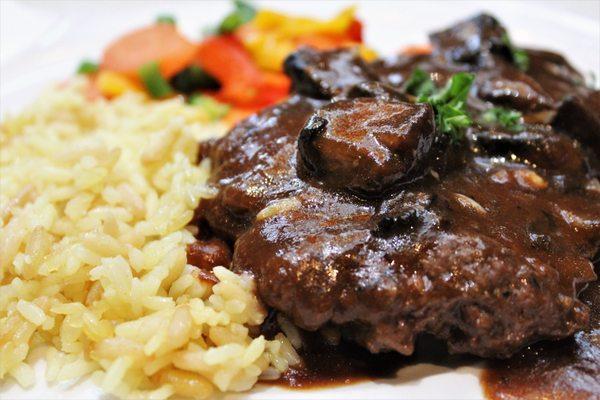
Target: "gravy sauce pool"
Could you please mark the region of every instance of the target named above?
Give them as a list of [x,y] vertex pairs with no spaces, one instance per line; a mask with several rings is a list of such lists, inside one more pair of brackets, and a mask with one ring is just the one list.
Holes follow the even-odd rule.
[[510,359],[491,362],[481,378],[486,396],[491,399],[573,399],[600,399],[600,284],[596,280],[583,292],[581,298],[591,308],[591,327],[585,332],[579,332],[572,338],[556,342],[543,342],[529,347]]
[[470,365],[478,361],[477,357],[466,355],[449,355],[443,343],[429,336],[424,337],[418,341],[415,353],[411,356],[406,356],[393,352],[374,354],[353,343],[343,342],[335,346],[326,344],[319,334],[303,333],[304,347],[299,352],[303,360],[303,366],[292,367],[278,380],[272,384],[299,389],[314,389],[356,383],[378,379],[393,379],[401,368],[422,363],[439,365],[451,368],[457,368],[464,365]]
[[[528,347],[508,360],[499,360],[488,362],[481,376],[481,382],[486,397],[493,400],[522,399],[598,399],[600,395],[600,283],[596,280],[582,293],[581,298],[591,309],[591,326],[589,330],[578,333],[572,338],[554,342],[544,342]],[[303,333],[304,347],[299,353],[303,359],[303,366],[292,367],[278,380],[270,384],[300,389],[316,389],[377,379],[393,379],[401,368],[420,363],[428,363],[453,368],[466,365],[472,365],[482,360],[475,357],[462,355],[449,355],[443,344],[429,337],[419,340],[415,354],[409,357],[394,353],[372,354],[358,345],[343,342],[337,346],[327,345],[319,334]]]

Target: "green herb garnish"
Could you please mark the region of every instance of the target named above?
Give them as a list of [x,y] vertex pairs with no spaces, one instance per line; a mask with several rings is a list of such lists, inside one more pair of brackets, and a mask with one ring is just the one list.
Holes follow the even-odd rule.
[[174,16],[169,14],[162,14],[157,16],[156,21],[157,24],[169,24],[174,25],[176,24],[176,20]]
[[152,97],[157,98],[161,98],[170,95],[173,91],[169,84],[161,74],[158,62],[150,62],[145,64],[138,70],[138,74],[141,80]]
[[499,107],[494,107],[485,111],[481,116],[482,122],[489,124],[498,124],[503,127],[514,132],[518,132],[523,130],[522,119],[522,114],[516,110]]
[[201,107],[205,112],[208,117],[212,120],[216,120],[220,119],[226,115],[230,111],[230,106],[226,104],[221,103],[210,97],[205,95],[197,94],[192,96],[187,100],[190,105]]
[[99,65],[96,63],[92,61],[88,60],[83,60],[80,64],[77,69],[77,73],[80,74],[91,74],[97,72],[99,69]]
[[[436,125],[442,132],[450,135],[455,142],[463,138],[464,128],[471,126],[472,121],[466,109],[466,102],[468,94],[475,77],[473,74],[461,72],[456,74],[451,77],[444,88],[436,89],[432,80],[421,70],[418,69],[413,72],[406,85],[407,91],[417,97],[417,102],[431,104],[435,113]],[[409,89],[413,89],[412,93]]]
[[253,19],[256,13],[256,9],[248,3],[242,0],[235,0],[233,1],[235,9],[230,13],[226,16],[220,24],[217,30],[219,34],[225,34],[230,33],[234,31],[242,25],[248,22]]
[[416,97],[427,96],[432,95],[436,88],[434,82],[430,79],[429,74],[424,71],[420,69],[415,69],[412,73],[408,80],[404,83],[404,90],[408,93]]
[[517,68],[523,71],[527,71],[529,67],[530,62],[529,57],[526,51],[513,45],[507,33],[502,34],[502,40],[503,44],[507,46],[511,54],[513,61]]

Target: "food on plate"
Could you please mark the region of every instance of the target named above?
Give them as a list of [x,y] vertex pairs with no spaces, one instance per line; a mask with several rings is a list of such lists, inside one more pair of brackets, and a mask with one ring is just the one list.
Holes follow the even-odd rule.
[[[284,64],[295,92],[290,99],[246,119],[202,153],[214,162],[210,181],[218,190],[216,197],[200,201],[199,218],[219,236],[234,241],[233,271],[254,274],[259,298],[304,330],[337,329],[342,337],[360,344],[372,352],[396,351],[410,356],[419,335],[429,334],[445,341],[450,351],[505,359],[533,341],[564,338],[589,327],[589,307],[577,298],[578,293],[597,278],[591,261],[600,246],[600,193],[598,189],[598,155],[593,146],[599,137],[598,110],[587,100],[598,95],[563,58],[552,53],[517,49],[500,23],[485,13],[431,35],[431,54],[408,54],[367,63],[351,50],[320,51],[306,47],[289,56]],[[575,108],[581,115],[575,122],[564,109]]]
[[[108,45],[99,64],[84,60],[77,72],[83,76],[51,89],[21,114],[3,120],[0,133],[1,152],[0,297],[0,379],[11,377],[27,388],[38,379],[32,363],[41,353],[47,361],[45,377],[51,383],[91,376],[106,391],[125,398],[164,398],[176,395],[203,399],[219,392],[248,390],[260,379],[275,379],[292,364],[299,362],[297,353],[282,333],[266,340],[258,331],[267,314],[254,292],[254,283],[247,274],[235,274],[226,269],[231,257],[229,246],[217,238],[197,239],[202,233],[189,225],[200,198],[213,196],[215,191],[206,184],[210,169],[210,160],[196,165],[197,143],[224,135],[230,114],[235,118],[288,96],[289,80],[281,72],[263,69],[247,48],[238,29],[253,21],[256,10],[244,3],[236,1],[236,11],[226,18],[214,34],[197,43],[180,34],[173,18],[159,17],[154,25],[134,31]],[[316,41],[329,23],[305,18],[297,21],[307,27],[307,32],[286,33],[289,43],[308,34]],[[340,31],[337,43],[327,35],[330,45],[359,43]],[[352,21],[331,22],[341,29],[355,21],[353,10],[342,13]],[[292,18],[271,12],[273,19]],[[360,27],[353,26],[353,38],[360,34]],[[276,35],[279,27],[271,27],[268,34]],[[241,9],[251,16],[240,20]],[[255,29],[255,40],[264,35]]]
[[[587,86],[582,75],[557,53],[519,48],[499,21],[483,13],[430,35],[430,44],[412,46],[395,56],[380,59],[362,40],[362,26],[352,7],[327,20],[286,15],[237,0],[232,11],[199,42],[183,36],[172,16],[160,15],[154,24],[129,32],[106,47],[99,63],[86,60],[78,69],[79,76],[49,90],[24,112],[1,121],[0,130],[0,380],[10,377],[26,388],[36,382],[35,359],[41,355],[46,359],[45,380],[55,382],[91,377],[103,390],[123,398],[206,397],[250,389],[259,381],[277,381],[300,387],[336,364],[332,379],[373,369],[389,372],[429,339],[453,352],[499,360],[484,376],[488,395],[598,396],[598,283],[592,262],[598,258],[600,246],[600,92]],[[537,357],[549,368],[533,375],[530,362],[505,360],[532,345],[542,346]],[[562,353],[545,350],[546,341],[574,337]],[[558,388],[550,383],[568,378],[575,383]]]
[[80,65],[79,73],[90,74],[93,91],[109,99],[128,91],[145,91],[153,98],[165,98],[179,94],[202,94],[214,100],[247,111],[232,118],[237,118],[284,99],[288,95],[290,79],[282,73],[282,62],[289,54],[302,45],[309,45],[316,48],[329,49],[357,46],[365,57],[374,58],[376,53],[362,45],[362,24],[356,19],[354,8],[347,8],[330,20],[291,16],[269,10],[257,10],[247,2],[235,0],[233,11],[206,37],[196,43],[179,32],[175,18],[165,15],[159,16],[154,24],[128,33],[111,43],[104,51],[100,63],[96,64],[87,60]]
[[173,395],[206,398],[217,392],[246,390],[253,386],[261,374],[276,375],[298,360],[295,352],[283,334],[270,341],[255,333],[267,314],[255,295],[251,278],[226,270],[228,254],[217,241],[197,243],[193,229],[187,228],[200,197],[211,196],[212,190],[206,184],[211,162],[195,163],[197,142],[223,135],[226,125],[212,121],[201,109],[178,98],[158,102],[150,101],[139,92],[131,92],[109,101],[101,99],[90,102],[85,95],[86,81],[77,80],[62,88],[51,90],[20,115],[2,121],[0,156],[2,222],[0,237],[1,266],[0,327],[0,379],[11,377],[27,388],[36,380],[31,357],[42,354],[47,361],[45,377],[51,383],[74,380],[89,375],[106,391],[124,398],[164,398]]

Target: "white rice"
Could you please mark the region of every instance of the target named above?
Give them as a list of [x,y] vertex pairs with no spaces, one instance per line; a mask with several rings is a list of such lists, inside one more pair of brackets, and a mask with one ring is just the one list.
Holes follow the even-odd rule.
[[186,228],[201,197],[214,196],[214,191],[205,184],[210,170],[208,161],[195,165],[197,141],[222,136],[227,127],[210,122],[201,108],[187,105],[180,98],[159,102],[149,101],[140,94],[127,94],[115,100],[89,102],[85,96],[85,81],[77,80],[65,86],[52,89],[21,114],[4,119],[0,128],[0,383],[10,377],[26,388],[35,382],[31,353],[45,351],[47,363],[45,379],[54,382],[89,376],[108,392],[124,398],[166,398],[175,395],[204,399],[214,393],[249,390],[260,376],[273,380],[299,358],[289,341],[281,334],[271,341],[249,335],[249,327],[260,325],[266,314],[255,296],[251,279],[218,266],[213,270],[220,283],[213,285],[197,278],[194,268],[186,263],[186,245],[192,242],[194,228]]

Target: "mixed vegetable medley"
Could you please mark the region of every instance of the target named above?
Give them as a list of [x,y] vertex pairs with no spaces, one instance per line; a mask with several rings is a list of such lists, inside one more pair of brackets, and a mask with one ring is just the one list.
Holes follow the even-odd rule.
[[258,10],[242,0],[235,0],[233,10],[198,43],[188,38],[178,30],[176,19],[168,15],[160,15],[152,25],[130,32],[112,43],[104,50],[101,60],[97,63],[86,60],[81,63],[78,72],[90,76],[90,96],[102,96],[109,99],[130,91],[145,92],[153,98],[161,99],[184,94],[190,104],[202,106],[210,117],[216,119],[229,115],[236,119],[284,99],[289,94],[290,80],[282,71],[283,61],[288,55],[301,46],[310,46],[322,50],[346,47],[356,47],[365,60],[375,58],[375,53],[362,44],[362,24],[356,17],[354,7],[343,10],[332,19],[324,20],[286,15],[272,10]]

